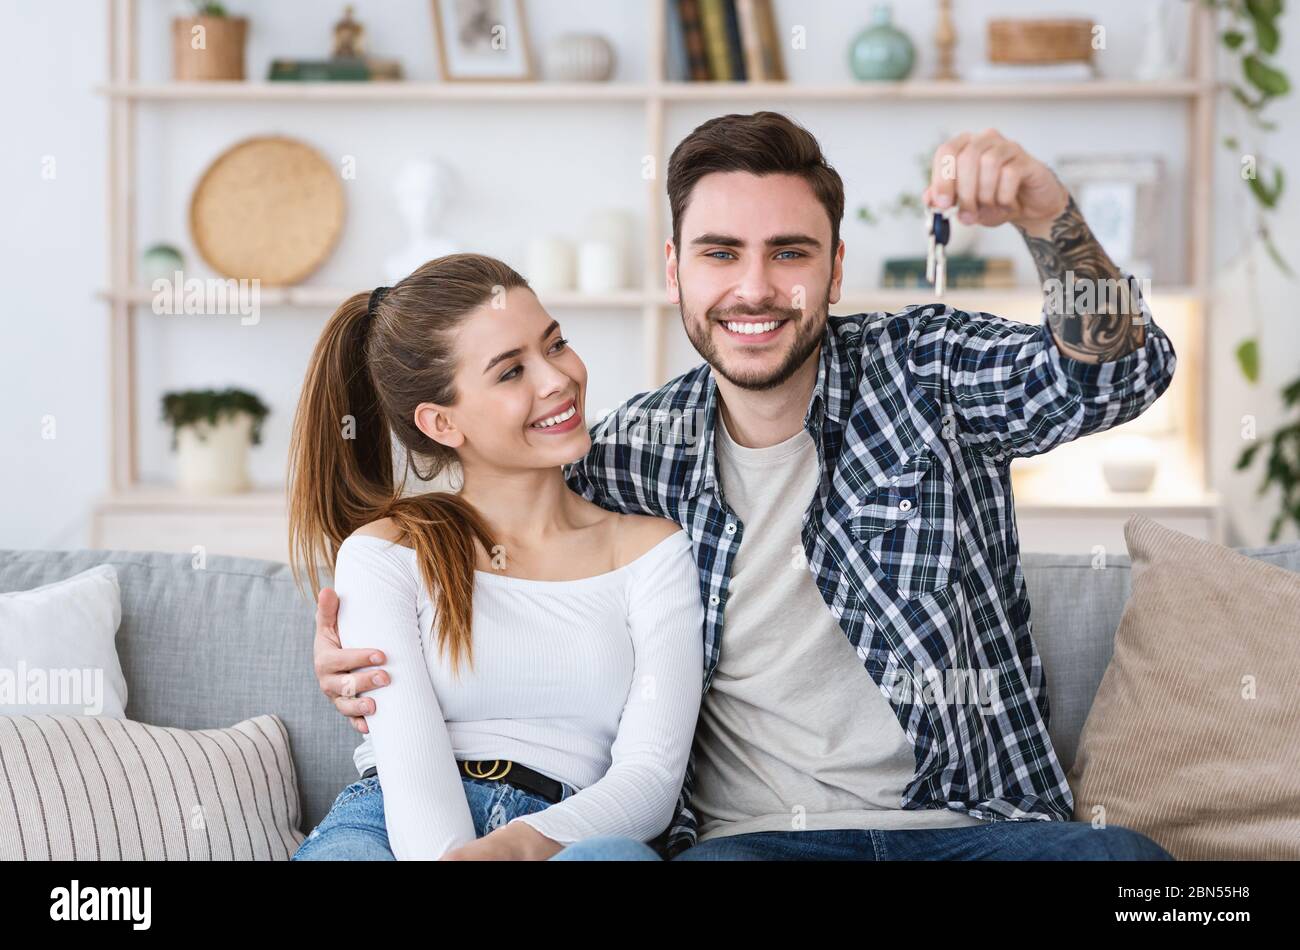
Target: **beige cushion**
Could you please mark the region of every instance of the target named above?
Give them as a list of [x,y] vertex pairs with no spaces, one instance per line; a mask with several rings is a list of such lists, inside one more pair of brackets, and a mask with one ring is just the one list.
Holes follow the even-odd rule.
[[103,717],[66,715],[0,716],[0,860],[287,860],[301,842],[299,797],[287,733],[277,715],[256,716],[228,728],[189,731]]
[[1075,799],[1075,820],[1090,821],[1101,814],[1106,823],[1143,832],[1179,859],[1300,859],[1300,575],[1244,556],[1225,547],[1196,539],[1137,515],[1124,525],[1132,567],[1133,588],[1116,634],[1114,651],[1081,734],[1077,757],[1068,777]]

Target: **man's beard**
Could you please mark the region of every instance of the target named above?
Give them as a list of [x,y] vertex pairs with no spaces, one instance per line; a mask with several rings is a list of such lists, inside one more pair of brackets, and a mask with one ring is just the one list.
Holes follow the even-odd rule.
[[[829,303],[829,283],[819,305],[810,311],[804,312],[797,309],[771,307],[760,309],[727,308],[709,311],[702,322],[688,316],[682,303],[678,303],[684,328],[695,349],[717,374],[739,388],[754,391],[759,391],[779,387],[792,377],[818,346],[824,333]],[[777,320],[788,320],[794,323],[796,337],[779,366],[765,375],[741,375],[731,372],[722,364],[713,341],[712,330],[721,317],[735,318],[765,314]]]

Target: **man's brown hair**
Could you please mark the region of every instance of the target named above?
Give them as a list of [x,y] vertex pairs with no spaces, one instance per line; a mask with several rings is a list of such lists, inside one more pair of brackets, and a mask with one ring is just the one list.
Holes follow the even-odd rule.
[[781,173],[798,175],[806,180],[827,212],[831,226],[831,255],[837,250],[845,200],[842,180],[833,167],[827,162],[815,137],[804,128],[779,112],[761,111],[751,114],[730,114],[710,119],[693,130],[673,151],[668,163],[667,188],[672,218],[673,242],[680,258],[681,225],[693,188],[700,178],[714,172],[744,171],[757,175]]

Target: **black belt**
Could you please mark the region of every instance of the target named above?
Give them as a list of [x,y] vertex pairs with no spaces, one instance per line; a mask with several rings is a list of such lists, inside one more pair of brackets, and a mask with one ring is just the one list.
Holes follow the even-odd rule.
[[[458,761],[464,775],[471,778],[489,781],[498,781],[538,795],[552,803],[562,801],[563,787],[560,782],[518,763],[507,760]],[[377,768],[372,766],[360,775],[362,779],[377,775]]]

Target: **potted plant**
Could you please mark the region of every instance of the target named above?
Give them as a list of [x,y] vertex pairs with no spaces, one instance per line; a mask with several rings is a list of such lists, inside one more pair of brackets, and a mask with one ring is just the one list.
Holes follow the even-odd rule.
[[173,71],[175,80],[227,80],[242,81],[245,77],[245,44],[248,28],[248,18],[228,15],[223,3],[204,0],[193,0],[195,15],[191,17],[176,17],[172,22],[173,56]]
[[239,389],[229,388],[224,390],[192,390],[165,393],[162,399],[162,417],[173,429],[172,447],[178,452],[178,486],[185,491],[204,494],[221,494],[243,491],[248,489],[247,459],[249,446],[260,444],[262,423],[270,410],[256,395]]

